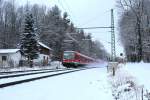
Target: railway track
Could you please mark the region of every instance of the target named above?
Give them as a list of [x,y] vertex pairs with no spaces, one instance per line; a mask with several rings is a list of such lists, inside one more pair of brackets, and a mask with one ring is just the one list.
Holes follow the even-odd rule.
[[[60,69],[56,70],[50,70],[42,71],[44,70],[36,72],[31,72],[31,71],[28,73],[21,73],[17,74],[15,73],[16,74],[6,75],[1,75],[0,78],[1,79],[9,78],[18,77],[30,75],[40,74],[45,73],[54,72],[65,71],[66,69]],[[72,70],[70,69],[68,69],[68,70]]]
[[33,72],[34,71],[35,72],[48,70],[55,70],[53,69],[37,69],[33,70],[29,70],[19,71],[10,71],[4,72],[0,72],[0,75],[9,74],[18,73],[29,72]]
[[2,76],[0,77],[1,81],[0,84],[0,88],[8,87],[11,86],[24,83],[33,81],[46,78],[56,76],[65,74],[74,72],[83,70],[92,69],[90,68],[77,68],[79,69],[74,69],[60,70],[54,71],[50,70],[52,71],[37,72],[35,74],[35,72],[28,74],[30,73],[26,74],[21,74]]

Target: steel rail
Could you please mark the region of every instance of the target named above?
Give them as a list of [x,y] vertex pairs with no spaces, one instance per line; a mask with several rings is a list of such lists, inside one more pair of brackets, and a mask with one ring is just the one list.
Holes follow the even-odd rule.
[[92,69],[90,68],[81,68],[83,69],[78,69],[65,72],[58,73],[54,74],[48,75],[37,77],[27,79],[15,81],[6,83],[0,84],[0,88],[3,88],[16,85],[19,84],[25,83],[37,80],[44,79],[45,78],[57,76],[65,74],[79,71],[83,70]]

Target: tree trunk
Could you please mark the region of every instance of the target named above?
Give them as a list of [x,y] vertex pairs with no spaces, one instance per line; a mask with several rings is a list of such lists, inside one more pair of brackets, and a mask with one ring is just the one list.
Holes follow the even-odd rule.
[[33,59],[32,61],[30,57],[28,57],[29,68],[30,66],[32,69],[33,65]]
[[142,43],[141,29],[141,24],[140,26],[141,22],[139,18],[137,18],[137,22],[138,34],[138,62],[140,62],[142,60],[143,56]]

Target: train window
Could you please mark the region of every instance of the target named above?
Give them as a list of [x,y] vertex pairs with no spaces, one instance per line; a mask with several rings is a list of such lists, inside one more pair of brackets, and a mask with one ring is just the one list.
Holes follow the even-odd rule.
[[64,52],[64,57],[62,58],[67,59],[74,59],[74,53],[72,52]]
[[75,54],[75,59],[78,60],[80,59],[80,56],[77,54]]

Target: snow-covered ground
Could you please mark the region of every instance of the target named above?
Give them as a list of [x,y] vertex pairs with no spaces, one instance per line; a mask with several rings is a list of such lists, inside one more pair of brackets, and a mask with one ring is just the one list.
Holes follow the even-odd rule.
[[150,63],[146,63],[140,62],[142,63],[127,63],[125,66],[128,71],[129,72],[133,75],[132,76],[136,77],[137,80],[139,84],[144,85],[144,89],[145,88],[150,91]]
[[95,64],[97,65],[92,64],[87,67],[100,67],[98,68],[90,69],[72,73],[66,74],[59,76],[43,79],[31,82],[18,85],[10,87],[0,89],[0,96],[2,99],[3,100],[113,100],[111,89],[110,90],[111,87],[107,81],[107,71],[105,65],[106,64]]
[[111,83],[112,94],[115,100],[143,100],[141,99],[142,95],[142,85],[140,85],[136,79],[136,77],[135,77],[131,74],[130,73],[126,68],[124,64],[119,64],[118,67],[115,72],[115,73],[114,77],[111,71],[109,75],[108,76],[110,85]]
[[[18,81],[32,78],[44,76],[56,74],[65,72],[69,72],[71,70],[61,70],[63,71],[54,72],[46,73],[42,73],[38,74],[28,75],[17,77],[5,78],[0,80],[0,84],[2,84],[10,82]],[[76,70],[75,68],[74,70]],[[46,72],[46,71],[45,70],[45,72]]]
[[[27,83],[17,85],[0,89],[0,97],[4,100],[51,100],[49,99],[56,100],[115,100],[116,97],[117,99],[118,100],[142,100],[142,88],[143,90],[143,95],[150,91],[150,82],[149,78],[150,74],[150,64],[141,62],[142,63],[135,63],[119,64],[119,68],[116,71],[115,77],[111,75],[113,74],[107,73],[107,69],[106,67],[107,63],[103,62],[102,62],[98,64],[90,64],[85,67],[98,67],[96,68],[71,73],[53,77],[39,80]],[[52,66],[59,67],[64,67],[58,62],[54,62]],[[147,100],[147,99],[144,95],[143,100]]]
[[[150,74],[150,65],[149,63],[145,63],[141,62],[142,63],[133,63],[121,64],[117,65],[119,66],[116,72],[115,76],[109,75],[109,81],[112,87],[112,92],[114,97],[118,99],[116,100],[150,100],[146,97],[150,96],[150,82],[149,78]],[[146,95],[148,96],[145,96]]]
[[28,66],[21,67],[9,68],[0,68],[0,72],[4,72],[13,71],[20,71],[33,70],[47,69],[51,69],[62,68],[66,68],[60,63],[62,62],[56,61],[50,63],[52,64],[48,66],[35,66],[31,68]]

